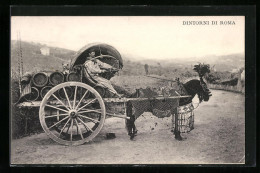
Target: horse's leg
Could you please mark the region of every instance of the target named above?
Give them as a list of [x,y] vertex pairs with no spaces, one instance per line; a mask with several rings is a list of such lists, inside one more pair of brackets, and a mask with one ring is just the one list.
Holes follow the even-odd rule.
[[137,133],[137,129],[134,123],[135,121],[135,117],[132,113],[132,106],[131,102],[127,102],[126,113],[127,117],[130,117],[130,120],[126,120],[126,127],[128,134],[129,135],[131,140],[132,140]]
[[135,122],[135,117],[133,116],[132,115],[130,119],[131,127],[131,131],[129,135],[131,140],[135,137],[137,133],[137,129],[134,122]]
[[[174,123],[174,127],[173,132],[175,136],[175,139],[180,140],[182,140],[182,138],[180,134],[180,132],[178,128],[178,109],[176,108],[172,110],[171,109],[172,119],[172,123]],[[173,124],[172,125],[173,127]]]
[[138,131],[135,125],[135,123],[133,123],[133,133],[135,137],[137,135],[137,131]]
[[193,130],[194,128],[194,113],[192,109],[191,114],[191,125],[190,130]]

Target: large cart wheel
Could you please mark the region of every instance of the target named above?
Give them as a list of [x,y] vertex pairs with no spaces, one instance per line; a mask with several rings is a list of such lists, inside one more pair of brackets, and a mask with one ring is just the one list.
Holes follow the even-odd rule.
[[[39,117],[41,125],[44,130],[49,137],[55,141],[61,144],[68,145],[80,145],[84,143],[88,142],[94,138],[98,134],[102,128],[104,123],[106,114],[105,105],[101,96],[95,89],[88,85],[80,82],[65,82],[54,87],[45,95],[41,103],[39,113]],[[59,95],[61,89],[64,93],[66,98],[61,98]],[[72,91],[72,95],[70,99],[67,92],[69,87]]]

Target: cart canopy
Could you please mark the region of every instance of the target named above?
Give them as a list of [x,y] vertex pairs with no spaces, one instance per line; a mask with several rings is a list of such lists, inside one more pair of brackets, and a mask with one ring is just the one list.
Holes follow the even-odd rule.
[[[87,56],[89,56],[90,50],[95,51],[96,56],[105,55],[110,55],[107,57],[105,56],[104,58],[100,59],[99,60],[108,64],[118,69],[122,69],[123,65],[123,61],[121,56],[119,52],[113,47],[107,44],[101,43],[91,43],[81,48],[76,54],[73,58],[71,63],[70,68],[72,70],[74,66],[79,65],[81,65],[85,63]],[[115,58],[112,58],[113,57]]]

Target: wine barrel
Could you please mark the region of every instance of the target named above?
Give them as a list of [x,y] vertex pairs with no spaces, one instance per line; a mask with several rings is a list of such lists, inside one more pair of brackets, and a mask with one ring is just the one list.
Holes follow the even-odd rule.
[[50,84],[51,84],[55,86],[59,84],[64,82],[64,77],[63,73],[57,71],[52,73],[51,72],[49,79]]
[[39,72],[39,73],[34,74],[32,80],[33,84],[38,87],[43,87],[47,85],[48,81],[48,77],[47,73],[43,72]]
[[39,92],[37,88],[33,87],[31,89],[31,93],[24,96],[25,100],[28,101],[33,101],[37,100],[39,96]]
[[40,94],[41,98],[45,98],[44,97],[47,93],[52,87],[50,86],[46,86],[41,89]]
[[67,79],[65,80],[70,81],[75,81],[80,82],[81,81],[80,76],[78,73],[74,72],[71,72],[67,75]]

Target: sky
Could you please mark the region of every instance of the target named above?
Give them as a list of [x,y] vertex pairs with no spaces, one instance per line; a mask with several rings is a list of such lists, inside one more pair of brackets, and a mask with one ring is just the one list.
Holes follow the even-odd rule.
[[[200,57],[208,55],[226,55],[236,53],[240,53],[244,54],[245,21],[244,16],[203,16],[199,17],[185,16],[123,16],[119,17],[111,16],[88,16],[77,17],[73,16],[60,17],[56,16],[41,17],[37,16],[16,16],[11,18],[11,39],[16,41],[18,30],[20,33],[22,41],[30,41],[42,43],[52,46],[69,49],[76,51],[87,44],[95,42],[100,42],[109,44],[113,46],[122,54],[129,54],[133,56],[151,59],[166,59],[183,58]],[[209,25],[183,25],[188,21],[209,21]],[[231,21],[232,25],[220,25],[220,21]],[[219,25],[212,25],[212,21],[217,21]]]

